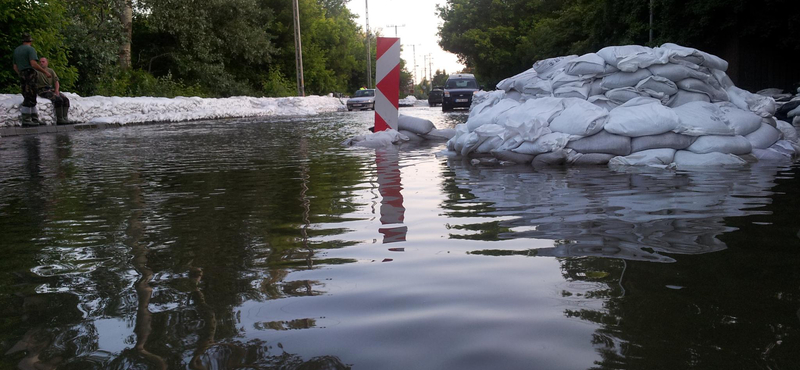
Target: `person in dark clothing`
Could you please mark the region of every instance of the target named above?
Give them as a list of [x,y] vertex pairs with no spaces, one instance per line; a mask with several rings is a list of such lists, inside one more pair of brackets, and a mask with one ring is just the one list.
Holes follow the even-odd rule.
[[58,77],[54,70],[49,67],[49,62],[47,58],[42,57],[39,61],[41,66],[49,72],[51,78],[42,73],[37,71],[37,83],[36,87],[39,96],[49,100],[53,103],[55,112],[57,125],[73,124],[74,122],[68,119],[68,113],[70,105],[70,101],[64,94],[60,92],[60,85]]
[[22,35],[22,44],[15,49],[13,53],[13,67],[20,77],[20,82],[23,98],[21,113],[22,126],[29,127],[38,126],[40,123],[36,106],[36,71],[42,72],[46,77],[51,77],[50,73],[39,65],[36,50],[31,46],[33,39],[28,33]]

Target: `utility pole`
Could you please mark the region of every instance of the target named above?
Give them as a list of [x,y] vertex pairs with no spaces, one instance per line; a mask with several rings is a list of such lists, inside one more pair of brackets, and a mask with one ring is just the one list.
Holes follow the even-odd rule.
[[431,54],[429,54],[428,63],[429,61],[429,66],[430,80],[429,78],[430,87],[429,91],[432,90],[433,86],[432,79],[433,72],[432,67],[432,62],[433,58]]
[[405,24],[401,25],[388,25],[385,27],[394,27],[395,31],[395,37],[398,37],[398,27],[405,27]]
[[371,50],[370,35],[368,15],[368,0],[365,0],[365,8],[366,30],[366,51],[367,59],[366,57],[367,65],[367,77],[368,81],[367,86],[368,88],[372,88],[372,83],[371,60]]
[[416,44],[414,45],[412,45],[413,61],[413,69],[414,67],[413,74],[414,83],[416,86],[417,82],[417,68],[415,52],[415,48]]
[[298,92],[299,96],[305,96],[304,87],[303,65],[302,58],[302,50],[300,29],[299,16],[299,9],[298,0],[293,0],[293,8],[294,30],[295,41],[296,57],[296,75]]

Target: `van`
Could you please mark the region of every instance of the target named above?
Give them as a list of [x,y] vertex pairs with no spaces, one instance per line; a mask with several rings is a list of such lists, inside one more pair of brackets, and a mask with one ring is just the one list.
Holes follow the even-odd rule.
[[476,79],[472,74],[461,73],[450,75],[445,83],[442,101],[442,112],[450,111],[456,108],[468,108],[471,106],[473,94],[481,89]]

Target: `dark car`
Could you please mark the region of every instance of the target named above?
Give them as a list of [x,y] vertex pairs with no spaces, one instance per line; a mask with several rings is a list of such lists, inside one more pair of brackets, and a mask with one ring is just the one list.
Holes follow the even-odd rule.
[[459,107],[464,108],[468,108],[471,106],[473,94],[480,89],[476,79],[473,74],[454,74],[449,76],[444,87],[442,105],[442,111],[450,111],[455,108]]
[[348,111],[366,109],[370,109],[374,110],[375,104],[375,89],[362,89],[355,92],[354,97],[347,100],[346,104]]
[[434,107],[438,104],[439,105],[443,104],[442,103],[443,95],[443,91],[442,87],[434,87],[430,92],[428,98],[428,100],[429,106]]

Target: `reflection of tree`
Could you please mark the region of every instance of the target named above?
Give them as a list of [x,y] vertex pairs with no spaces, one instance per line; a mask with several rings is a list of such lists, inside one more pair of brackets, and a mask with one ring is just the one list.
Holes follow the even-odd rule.
[[[0,274],[0,287],[25,292],[25,298],[0,294],[2,320],[0,343],[11,345],[46,321],[49,344],[40,358],[48,360],[59,357],[79,368],[127,368],[138,366],[180,368],[191,363],[199,369],[225,352],[246,354],[233,362],[242,366],[258,363],[258,356],[263,355],[263,364],[305,364],[301,357],[271,348],[276,344],[256,346],[235,341],[241,334],[234,311],[243,301],[319,295],[326,291],[324,282],[289,278],[294,271],[350,262],[354,260],[327,257],[326,251],[360,243],[337,237],[350,231],[338,225],[359,207],[353,194],[366,176],[363,161],[356,156],[342,154],[337,143],[319,139],[294,123],[276,123],[273,130],[219,132],[214,135],[183,134],[171,136],[168,129],[153,138],[141,135],[110,137],[102,143],[89,143],[83,138],[56,135],[54,145],[45,144],[40,151],[19,148],[20,159],[30,152],[36,166],[19,168],[20,174],[33,169],[43,191],[11,193],[5,187],[0,195],[0,230],[14,230],[6,239],[13,256],[0,262],[16,275]],[[99,336],[92,324],[97,318],[132,318],[133,334],[128,340],[133,348],[118,354],[97,354]],[[316,326],[313,319],[300,317],[284,322],[267,323],[267,328],[302,329]],[[300,137],[309,136],[311,151],[305,159],[298,156]],[[22,360],[15,354],[0,360],[0,367]],[[40,208],[30,208],[26,193],[39,200]],[[22,219],[16,210],[32,210]],[[77,332],[83,333],[80,341],[70,340]],[[5,180],[12,172],[3,171],[0,181]],[[37,140],[52,141],[51,136],[40,136]],[[305,196],[299,195],[305,181]]]

